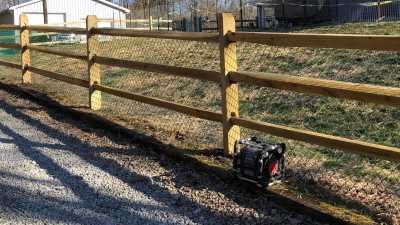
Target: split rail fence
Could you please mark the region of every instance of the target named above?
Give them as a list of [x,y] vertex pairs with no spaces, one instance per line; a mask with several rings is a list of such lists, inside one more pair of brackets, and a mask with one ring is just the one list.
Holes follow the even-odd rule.
[[[235,19],[232,14],[223,13],[219,15],[219,33],[193,33],[137,31],[125,29],[105,28],[96,28],[97,20],[95,16],[88,16],[86,23],[88,28],[74,28],[43,26],[29,26],[26,16],[21,16],[19,25],[0,25],[0,30],[20,30],[20,44],[0,44],[1,48],[21,49],[21,64],[17,64],[0,61],[0,65],[22,70],[22,82],[29,85],[32,81],[32,73],[37,74],[63,82],[87,88],[89,104],[92,110],[97,110],[101,108],[101,92],[171,110],[191,116],[207,120],[220,122],[223,127],[223,142],[226,155],[232,155],[235,141],[240,137],[240,127],[251,129],[286,138],[355,153],[362,154],[394,161],[400,161],[400,148],[386,146],[294,128],[242,118],[239,114],[239,96],[238,92],[239,84],[247,84],[308,94],[360,101],[382,105],[400,107],[400,88],[388,87],[293,76],[281,74],[244,72],[237,71],[236,42],[248,42],[274,46],[372,50],[387,51],[400,51],[400,36],[376,35],[348,35],[269,33],[235,32]],[[219,43],[221,68],[219,72],[157,64],[97,56],[95,45],[100,35],[130,37],[139,37],[184,40]],[[107,65],[151,72],[167,73],[171,75],[214,82],[220,84],[222,96],[222,113],[208,111],[152,97],[127,92],[123,90],[102,85],[100,74],[100,65]],[[61,74],[37,68],[30,63],[30,51],[35,51],[87,61],[89,80],[74,78]],[[79,54],[29,44],[29,35],[30,31],[45,32],[72,33],[76,34],[87,35],[87,54]]]

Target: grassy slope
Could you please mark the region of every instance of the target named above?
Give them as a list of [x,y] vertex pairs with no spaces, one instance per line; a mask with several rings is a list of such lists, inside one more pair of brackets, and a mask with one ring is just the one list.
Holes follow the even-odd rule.
[[[393,146],[400,146],[400,110],[389,107],[380,107],[356,102],[304,95],[289,92],[241,85],[241,115],[245,117],[342,136]],[[400,210],[398,205],[400,186],[400,173],[399,164],[352,155],[324,148],[272,137],[264,137],[275,140],[288,142],[290,147],[289,157],[290,183],[300,188],[302,192],[313,192],[329,199],[334,195],[346,204],[361,209],[356,202],[371,206],[372,211],[387,212],[391,215],[400,215]],[[396,53],[322,49],[294,48],[280,48],[240,43],[238,49],[239,70],[285,73],[295,75],[400,87],[400,56]],[[218,145],[218,124],[194,120],[152,107],[148,107],[119,100],[106,96],[105,109],[99,113],[116,119],[125,125],[137,127],[138,122],[150,124],[140,128],[157,136],[164,141],[190,148],[201,148]],[[157,74],[108,67],[104,67],[103,84],[131,91],[217,111],[219,107],[220,99],[218,86],[211,83],[164,76]],[[119,39],[114,42],[105,42],[101,44],[101,54],[114,57],[132,59],[140,61],[183,66],[213,70],[218,70],[218,50],[216,46],[196,43],[136,38],[138,39]],[[332,25],[299,29],[294,32],[335,33],[388,34],[400,34],[400,23],[381,23],[379,24],[348,24],[337,26]],[[73,66],[67,66],[66,60],[42,54],[37,54],[33,56],[33,64],[39,67],[83,78],[86,77],[84,63],[69,61]],[[86,103],[86,91],[79,89],[69,89],[62,93],[47,84],[58,84],[37,77],[36,86],[72,105]],[[69,45],[56,47],[71,50],[85,52],[85,46]],[[185,140],[177,141],[175,137],[177,131],[185,136]],[[244,135],[255,134],[245,130]],[[120,46],[126,46],[129,50],[123,50]],[[319,184],[311,187],[309,182]],[[308,184],[300,185],[303,181]]]
[[[356,102],[317,97],[265,89],[254,91],[253,87],[243,91],[241,107],[242,115],[251,117],[270,122],[308,129],[324,133],[337,135],[392,146],[400,146],[400,110],[390,107],[375,106]],[[249,57],[242,57],[242,69],[269,72],[288,73],[294,75],[307,76],[328,79],[400,87],[400,57],[398,53],[376,52],[345,50],[294,48],[289,49],[259,46],[253,46],[258,53],[252,60],[248,60]],[[302,167],[304,173],[323,174],[321,178],[311,178],[319,183],[328,182],[332,187],[342,179],[349,180],[350,185],[336,186],[338,190],[349,187],[363,180],[365,185],[389,182],[386,189],[399,190],[400,176],[400,164],[345,154],[340,151],[334,151],[324,148],[314,148],[296,142],[290,145],[295,155],[290,163],[294,167]],[[400,25],[396,23],[382,23],[380,24],[347,24],[339,26],[329,26],[299,29],[294,32],[327,33],[378,34],[400,34]],[[362,197],[354,197],[347,195],[352,192],[338,191],[349,199],[361,199],[374,198],[372,194],[367,194]],[[329,181],[329,173],[321,172],[325,170],[341,174],[335,181]],[[297,163],[297,158],[308,158],[306,163]],[[380,204],[367,200],[362,202],[367,205]],[[398,214],[399,203],[392,202]],[[395,197],[394,201],[398,201],[398,194],[388,194]],[[309,168],[303,164],[311,164]],[[379,199],[387,194],[383,194]]]
[[301,28],[296,30],[304,32],[325,33],[331,33],[354,34],[361,34],[384,35],[400,35],[400,24],[396,22],[381,22],[379,23],[350,23],[339,25],[329,25],[314,27]]

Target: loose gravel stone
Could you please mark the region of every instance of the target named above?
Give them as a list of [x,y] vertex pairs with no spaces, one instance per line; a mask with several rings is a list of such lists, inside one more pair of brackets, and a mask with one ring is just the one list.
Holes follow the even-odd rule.
[[310,218],[289,212],[277,207],[264,198],[257,198],[257,194],[250,191],[237,189],[215,177],[198,172],[185,163],[176,162],[163,155],[158,155],[149,149],[142,148],[128,140],[118,139],[109,134],[86,126],[84,122],[68,118],[56,111],[44,108],[21,98],[0,90],[0,224],[92,224],[96,225],[131,224],[145,225],[150,224],[263,224],[318,224]]

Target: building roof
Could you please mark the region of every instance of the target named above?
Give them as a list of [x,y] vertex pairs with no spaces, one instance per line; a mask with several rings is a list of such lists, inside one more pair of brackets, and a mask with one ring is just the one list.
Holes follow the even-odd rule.
[[109,6],[117,9],[126,13],[129,13],[130,11],[130,10],[126,8],[121,6],[105,0],[93,0]]
[[[15,4],[14,4],[9,1],[2,1],[0,4],[0,12],[8,11],[9,10],[13,10],[21,7],[39,2],[41,2],[41,0],[18,0],[20,1],[15,1]],[[92,0],[116,9],[121,11],[125,13],[129,13],[131,11],[128,9],[123,7],[108,1],[104,0]]]
[[269,6],[267,5],[272,5],[278,1],[268,0],[248,0],[247,3],[247,5],[255,6],[260,5],[264,5]]
[[0,11],[4,11],[9,9],[10,7],[21,4],[31,1],[32,0],[19,0],[17,1],[0,1]]

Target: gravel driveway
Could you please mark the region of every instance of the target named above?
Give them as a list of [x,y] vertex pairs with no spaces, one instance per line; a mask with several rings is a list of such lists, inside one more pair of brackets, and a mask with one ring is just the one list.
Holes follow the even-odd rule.
[[119,139],[112,135],[86,126],[84,122],[68,118],[58,112],[44,108],[22,98],[1,90],[0,95],[0,224],[125,224],[230,224],[318,224],[310,218],[283,210],[264,199],[258,199],[256,194],[245,190],[236,190],[216,177],[196,172],[189,165],[171,160],[148,149],[141,148],[127,140]]

